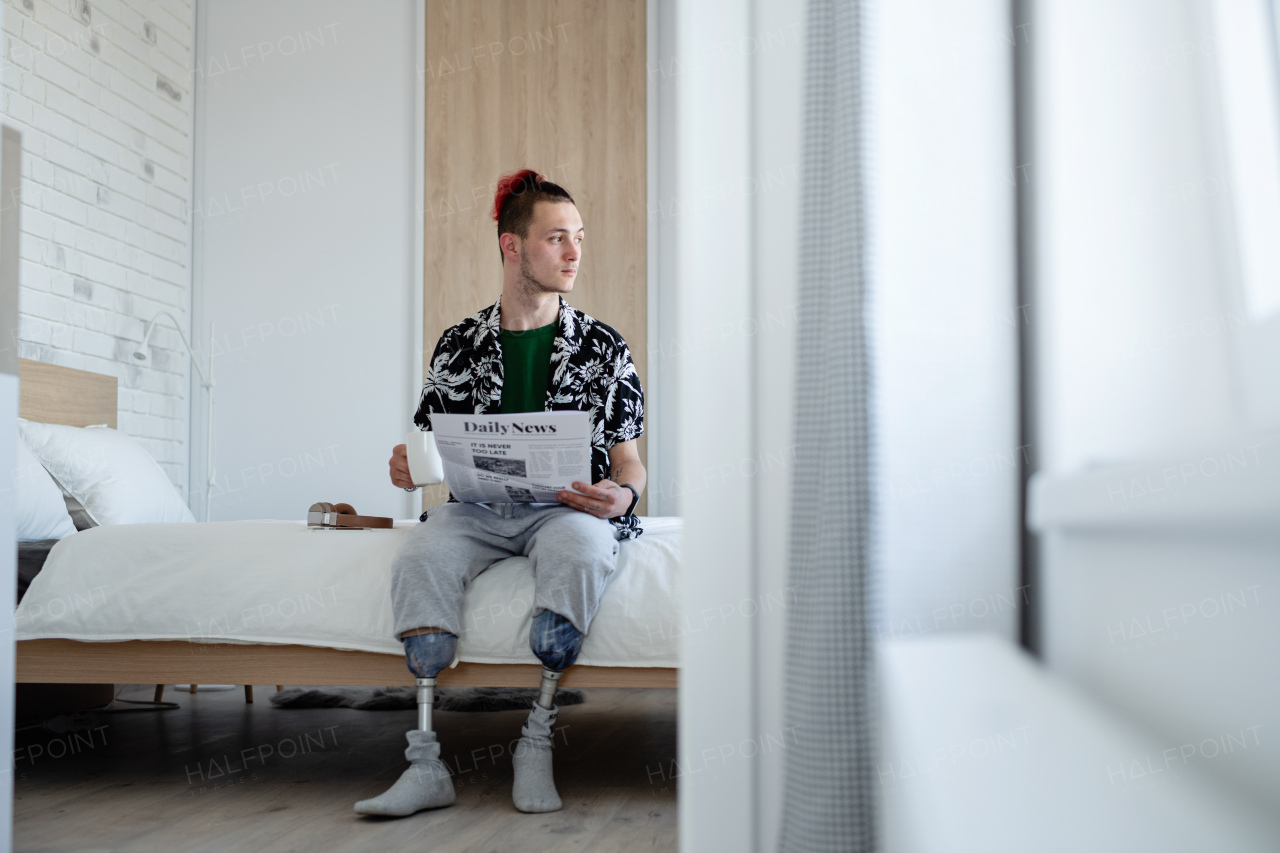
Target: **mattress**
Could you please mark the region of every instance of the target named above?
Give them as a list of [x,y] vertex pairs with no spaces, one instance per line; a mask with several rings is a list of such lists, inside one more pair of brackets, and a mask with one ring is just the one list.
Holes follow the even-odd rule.
[[45,539],[47,540],[19,541],[17,548],[17,601],[21,601],[29,585],[40,572],[50,552],[59,540],[55,539]]
[[[389,567],[404,537],[417,521],[398,521],[391,530],[310,530],[303,522],[245,521],[187,524],[145,524],[97,527],[66,537],[53,550],[14,614],[17,640],[64,638],[80,641],[173,640],[259,644],[292,644],[402,655],[402,644],[393,636]],[[678,656],[676,584],[681,553],[681,521],[675,518],[645,518],[642,537],[620,543],[618,560],[578,660],[581,664],[634,667],[676,667]],[[484,663],[537,663],[528,646],[535,584],[528,558],[514,557],[497,562],[473,581],[466,594],[458,656],[461,661]]]

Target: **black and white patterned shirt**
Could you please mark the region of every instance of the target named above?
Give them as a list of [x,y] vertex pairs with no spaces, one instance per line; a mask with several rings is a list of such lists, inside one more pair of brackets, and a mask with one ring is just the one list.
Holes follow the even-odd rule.
[[[591,425],[593,483],[609,478],[608,449],[643,434],[644,395],[627,343],[615,329],[575,309],[561,298],[557,332],[552,351],[545,411],[588,411]],[[500,339],[500,301],[445,331],[434,349],[414,421],[421,429],[431,429],[431,414],[499,414],[503,383],[503,363]],[[631,539],[643,532],[635,516],[610,519],[620,538]]]

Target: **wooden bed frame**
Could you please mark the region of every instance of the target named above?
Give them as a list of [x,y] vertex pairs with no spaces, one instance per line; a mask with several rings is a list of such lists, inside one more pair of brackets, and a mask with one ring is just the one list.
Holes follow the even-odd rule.
[[[410,685],[415,682],[400,655],[289,645],[206,643],[183,641],[135,641],[90,643],[64,639],[19,640],[16,644],[16,681],[22,683],[136,683],[151,684],[196,683],[338,685]],[[117,378],[23,359],[20,363],[20,416],[28,420],[77,426],[117,423]],[[565,672],[560,684],[575,687],[678,687],[678,669],[667,667],[614,667],[575,665]],[[438,674],[441,685],[510,687],[538,685],[540,675],[539,664],[510,665],[461,663]]]

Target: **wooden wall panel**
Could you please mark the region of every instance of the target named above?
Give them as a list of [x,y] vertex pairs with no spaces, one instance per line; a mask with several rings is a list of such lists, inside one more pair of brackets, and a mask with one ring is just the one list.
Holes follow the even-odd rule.
[[[489,215],[497,177],[525,166],[539,170],[574,195],[585,226],[583,257],[569,304],[615,327],[627,340],[643,382],[646,378],[646,65],[644,0],[428,0],[425,82],[424,363],[443,330],[496,300],[501,292],[502,276],[495,226]],[[428,507],[445,498],[443,487],[423,492]]]

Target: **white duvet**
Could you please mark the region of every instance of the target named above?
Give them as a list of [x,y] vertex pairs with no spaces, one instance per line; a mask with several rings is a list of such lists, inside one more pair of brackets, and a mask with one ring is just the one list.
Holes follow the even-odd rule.
[[[143,640],[292,644],[402,654],[402,644],[393,637],[389,588],[391,561],[413,521],[397,522],[394,530],[310,530],[302,522],[252,521],[186,524],[140,524],[92,528],[67,537],[55,547],[15,613],[17,639],[63,638],[91,642]],[[645,518],[640,538],[622,542],[617,563],[578,660],[581,664],[644,667],[677,665],[676,588],[681,542],[679,518]],[[495,564],[475,580],[466,593],[459,660],[486,663],[537,663],[528,646],[534,583],[528,558],[514,557]]]

